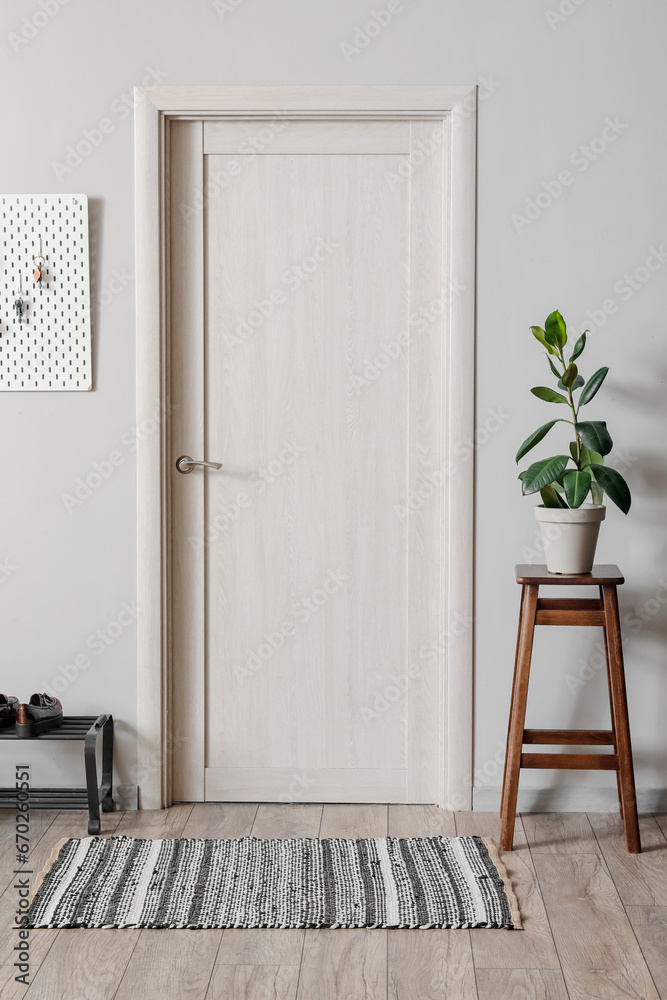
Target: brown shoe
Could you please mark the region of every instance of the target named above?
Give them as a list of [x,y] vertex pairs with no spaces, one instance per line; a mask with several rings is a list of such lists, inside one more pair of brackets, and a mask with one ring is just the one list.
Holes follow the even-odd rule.
[[3,694],[0,694],[0,729],[9,728],[15,724],[17,712],[19,706],[19,702],[17,698],[11,696],[7,697]]
[[18,738],[32,738],[61,725],[63,718],[63,712],[61,702],[57,699],[43,693],[37,693],[32,695],[28,704],[20,704],[18,707],[15,731]]

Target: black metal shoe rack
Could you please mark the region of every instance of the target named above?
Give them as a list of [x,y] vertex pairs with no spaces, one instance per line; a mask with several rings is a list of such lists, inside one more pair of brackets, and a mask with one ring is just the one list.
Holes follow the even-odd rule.
[[[84,755],[86,787],[44,788],[30,788],[29,803],[31,808],[76,809],[88,808],[89,813],[88,834],[93,835],[100,834],[100,805],[103,812],[113,811],[114,805],[112,794],[113,766],[113,719],[111,715],[104,714],[97,716],[65,716],[60,726],[30,739],[41,741],[68,741],[79,740],[84,742]],[[16,789],[0,787],[0,808],[15,808],[17,803]],[[102,781],[98,786],[96,754],[97,740],[102,733]],[[14,741],[24,743],[28,740],[19,740],[13,730],[0,731],[0,740]]]

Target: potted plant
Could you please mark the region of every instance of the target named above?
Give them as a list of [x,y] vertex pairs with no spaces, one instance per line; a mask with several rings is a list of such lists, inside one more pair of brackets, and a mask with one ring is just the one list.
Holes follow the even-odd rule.
[[557,383],[557,390],[546,386],[533,387],[530,392],[544,401],[569,408],[571,418],[556,418],[538,428],[521,445],[516,456],[517,463],[541,441],[558,422],[571,425],[575,439],[569,443],[569,454],[559,454],[535,462],[519,475],[524,496],[540,492],[542,503],[535,508],[535,516],[540,524],[549,573],[581,574],[591,572],[601,520],[605,518],[604,494],[627,515],[631,504],[630,491],[622,476],[614,469],[605,465],[605,458],[611,452],[613,444],[605,421],[580,419],[580,410],[594,399],[610,369],[601,367],[586,381],[580,373],[577,362],[586,347],[586,331],[579,337],[568,360],[564,357],[567,340],[566,323],[557,309],[547,317],[544,328],[532,325],[531,332],[545,349],[550,370]]

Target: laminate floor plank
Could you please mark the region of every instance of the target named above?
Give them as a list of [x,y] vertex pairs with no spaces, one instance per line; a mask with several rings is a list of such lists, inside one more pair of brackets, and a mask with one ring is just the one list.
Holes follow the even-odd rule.
[[[48,954],[48,961],[44,961],[36,972],[32,972],[31,985],[26,995],[29,1000],[112,1000],[122,979],[140,935],[140,930],[61,929]],[[37,931],[30,934],[44,933]]]
[[[138,941],[126,968],[114,1000],[163,1000],[174,997],[180,1000],[202,1000],[206,995],[214,968],[215,958],[222,935],[222,930],[142,930]],[[125,933],[125,931],[116,931],[107,933]]]
[[304,949],[297,995],[298,1000],[387,1000],[387,931],[380,929],[306,930]]
[[667,840],[653,816],[649,815],[641,816],[639,822],[642,854],[630,854],[627,850],[622,822],[617,815],[605,813],[590,814],[590,820],[615,885],[623,903],[627,905],[646,905],[667,906]]
[[193,804],[178,804],[168,809],[160,810],[145,810],[126,812],[115,831],[116,835],[150,839],[168,839],[181,837],[186,824],[193,809]]
[[[496,932],[481,928],[470,930],[475,968],[506,969],[560,969],[559,961],[533,864],[520,818],[517,818],[513,851],[503,853],[501,857],[516,893],[524,930]],[[497,814],[477,812],[456,812],[455,816],[457,835],[489,837],[498,845],[500,831],[500,820]]]
[[569,1000],[561,970],[518,970],[496,969],[479,969],[477,973],[478,1000]]
[[259,805],[252,829],[252,835],[259,838],[295,838],[318,837],[322,814],[322,806],[317,804],[289,803],[263,803]]
[[571,1000],[622,1000],[626,998],[646,1000],[659,1000],[652,978],[607,867],[600,856],[589,854],[536,854],[534,863]]
[[0,1000],[21,1000],[26,994],[29,987],[17,982],[16,981],[17,970],[12,964],[8,965],[0,966]]
[[250,835],[258,808],[257,804],[245,803],[198,803],[193,806],[183,829],[182,836],[187,837],[211,839],[234,839]]
[[626,911],[631,924],[657,989],[662,999],[667,1000],[667,907],[645,906],[627,906]]
[[369,838],[381,838],[387,836],[388,812],[387,804],[324,804],[323,809],[320,836],[324,838],[342,838],[346,839]]
[[654,818],[666,838],[667,836],[667,814],[654,814]]
[[600,853],[600,847],[585,813],[521,813],[521,819],[524,831],[532,854],[539,853]]
[[206,1000],[295,1000],[299,975],[299,966],[233,965],[216,965],[206,996]]
[[388,930],[388,1000],[440,1000],[443,996],[450,1000],[476,1000],[475,972],[469,930]]
[[456,827],[454,813],[443,810],[434,805],[390,805],[388,815],[388,835],[394,837],[456,837]]

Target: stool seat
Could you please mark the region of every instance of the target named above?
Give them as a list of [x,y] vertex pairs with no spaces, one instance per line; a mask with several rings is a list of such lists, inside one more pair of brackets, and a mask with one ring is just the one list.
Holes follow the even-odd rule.
[[[516,568],[516,578],[522,590],[501,808],[501,850],[512,850],[520,768],[611,770],[616,771],[621,815],[624,821],[627,847],[632,854],[641,850],[638,822],[619,615],[616,587],[625,581],[616,565],[595,565],[591,573],[571,575],[549,573],[545,565],[520,564]],[[536,626],[595,626],[603,628],[611,715],[611,730],[525,729],[525,719],[534,630]],[[539,598],[539,587],[554,586],[596,586],[599,592],[599,598]],[[610,746],[613,753],[523,753],[523,745],[578,746]]]
[[515,567],[517,583],[521,584],[556,585],[576,585],[599,586],[606,584],[613,585],[620,585],[625,582],[619,567],[613,564],[605,565],[595,565],[591,573],[581,574],[566,574],[550,573],[545,565],[520,564]]

